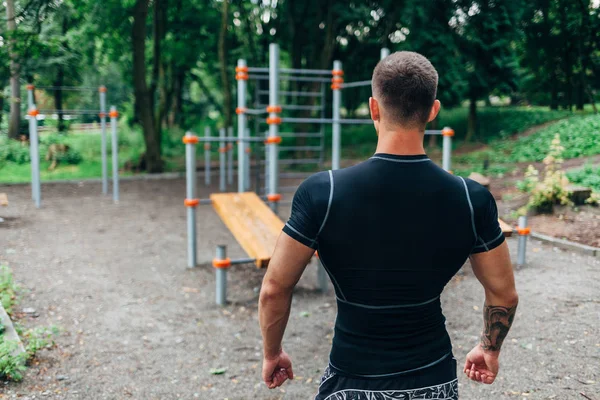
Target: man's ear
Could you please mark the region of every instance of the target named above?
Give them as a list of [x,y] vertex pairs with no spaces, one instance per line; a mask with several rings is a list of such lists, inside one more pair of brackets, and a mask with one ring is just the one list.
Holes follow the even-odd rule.
[[380,119],[380,113],[378,101],[375,98],[371,97],[369,99],[369,107],[372,121],[379,121]]
[[436,99],[433,104],[432,109],[431,107],[430,114],[428,120],[428,122],[430,122],[434,120],[437,116],[440,110],[441,106],[441,105],[440,101]]

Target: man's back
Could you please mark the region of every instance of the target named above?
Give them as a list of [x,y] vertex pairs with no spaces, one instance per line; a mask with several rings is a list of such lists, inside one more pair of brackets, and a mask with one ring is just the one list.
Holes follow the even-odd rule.
[[284,230],[288,235],[310,247],[315,248],[334,285],[338,302],[338,315],[331,357],[331,366],[340,372],[358,376],[377,376],[401,373],[430,366],[451,355],[451,346],[441,309],[439,296],[446,284],[461,267],[472,252],[496,247],[504,240],[498,224],[495,203],[487,190],[474,182],[453,176],[439,168],[424,155],[408,156],[377,154],[369,160],[350,168],[316,174],[303,183],[295,197],[291,217]]

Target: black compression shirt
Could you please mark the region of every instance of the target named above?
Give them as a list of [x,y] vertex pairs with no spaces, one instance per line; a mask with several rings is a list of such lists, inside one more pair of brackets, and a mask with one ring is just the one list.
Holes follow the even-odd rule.
[[440,295],[444,287],[464,263],[470,254],[490,250],[503,243],[504,237],[497,221],[497,208],[491,193],[476,182],[451,175],[437,166],[426,155],[408,156],[377,154],[368,160],[350,168],[318,173],[302,183],[295,195],[290,219],[282,230],[294,239],[316,250],[334,285],[338,307],[330,364],[341,373],[357,376],[386,376],[420,369],[432,365],[450,355],[451,346],[440,304]]

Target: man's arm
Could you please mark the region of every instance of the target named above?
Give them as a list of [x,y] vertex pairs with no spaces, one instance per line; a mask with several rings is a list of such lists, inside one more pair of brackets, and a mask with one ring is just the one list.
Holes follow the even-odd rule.
[[293,239],[285,233],[282,233],[279,238],[262,284],[259,302],[259,318],[263,341],[264,354],[263,369],[263,379],[270,389],[280,386],[287,379],[293,379],[293,373],[289,357],[282,351],[282,340],[289,317],[293,290],[315,250]]
[[507,244],[505,242],[492,250],[471,255],[471,264],[475,275],[485,289],[485,301],[483,313],[484,325],[480,344],[468,354],[464,370],[469,378],[484,383],[491,384],[495,379],[499,368],[498,359],[502,345],[512,325],[518,304],[518,296],[516,291],[513,271]]

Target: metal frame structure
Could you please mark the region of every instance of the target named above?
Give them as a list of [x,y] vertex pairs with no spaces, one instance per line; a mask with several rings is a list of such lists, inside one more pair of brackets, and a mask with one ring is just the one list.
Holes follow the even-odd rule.
[[[111,128],[113,199],[116,204],[119,200],[118,148],[117,122],[118,114],[115,106],[111,106],[110,112],[106,113],[106,96],[107,90],[105,86],[100,86],[99,88],[81,87],[71,87],[41,86],[37,87],[32,84],[26,86],[27,92],[30,141],[30,147],[32,178],[32,196],[37,208],[41,207],[40,159],[39,148],[39,139],[37,119],[40,113],[84,115],[91,114],[96,114],[100,117],[101,133],[102,185],[102,192],[104,195],[108,194],[108,171],[107,148],[107,122],[106,117],[109,116]],[[36,88],[46,90],[88,91],[97,89],[99,93],[99,104],[100,110],[38,110],[35,103],[34,92]]]

